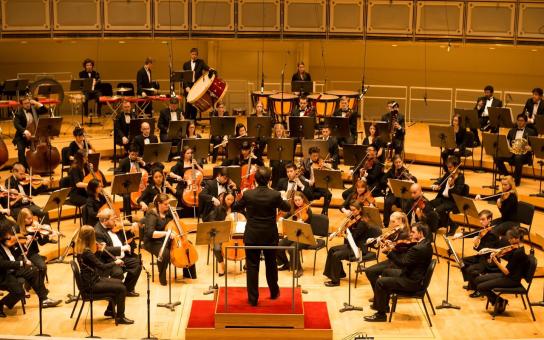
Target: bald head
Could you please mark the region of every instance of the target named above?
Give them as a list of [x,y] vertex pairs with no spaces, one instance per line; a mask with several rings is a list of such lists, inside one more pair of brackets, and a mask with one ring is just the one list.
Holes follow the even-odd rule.
[[411,185],[410,190],[411,195],[412,199],[417,199],[421,196],[422,192],[421,184],[415,183]]
[[144,136],[147,137],[150,135],[150,127],[149,123],[145,122],[144,121],[141,125],[141,131]]

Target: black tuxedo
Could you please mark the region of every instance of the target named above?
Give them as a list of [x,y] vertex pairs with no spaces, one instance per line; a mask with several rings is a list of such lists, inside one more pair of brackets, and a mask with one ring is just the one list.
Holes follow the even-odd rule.
[[[485,110],[485,106],[487,101],[487,97],[483,96],[484,97],[479,97],[474,108],[477,111],[481,129],[487,131],[490,129],[485,127],[487,127],[489,123],[489,116],[482,116]],[[498,108],[502,107],[502,101],[494,97],[493,96],[491,107],[495,107]],[[472,134],[473,132],[475,143],[479,146],[480,142],[478,131],[478,129],[471,129]],[[478,102],[484,101],[482,108],[478,108]],[[492,131],[495,132],[497,131]]]
[[332,167],[337,170],[340,159],[339,158],[339,145],[337,138],[332,136],[328,136],[330,137],[327,140],[328,148],[329,158],[332,162]]
[[[485,111],[485,106],[488,99],[486,98],[488,97],[482,96],[484,97],[479,97],[475,106],[475,108],[478,112],[478,116],[481,117],[482,117],[483,112]],[[491,107],[501,108],[503,105],[502,101],[494,97],[493,96]],[[481,107],[483,108],[478,109],[477,103],[481,101],[485,102],[483,103],[485,104]]]
[[[528,118],[533,118],[533,115],[534,103],[532,98],[529,98],[526,103],[522,112],[527,114]],[[536,116],[537,115],[544,115],[544,99],[541,99],[537,108]]]
[[[397,116],[397,121],[401,128],[395,131],[393,136],[393,140],[391,141],[393,149],[394,149],[396,154],[401,154],[403,150],[404,146],[404,139],[406,131],[405,128],[405,120],[403,115],[399,112]],[[388,112],[381,116],[381,121],[388,122],[386,123],[391,123],[391,112]]]
[[214,207],[212,200],[213,197],[218,198],[219,194],[219,185],[217,179],[213,179],[205,181],[202,191],[199,194],[198,201],[199,199],[199,210],[200,208],[199,214],[204,221],[208,221],[209,216],[212,211]]
[[142,88],[151,88],[152,86],[152,73],[151,69],[147,70],[149,71],[149,78],[145,68],[145,67],[142,66],[137,72],[136,76],[137,90],[137,94],[140,95],[144,92]]
[[306,110],[301,110],[299,106],[298,106],[292,111],[291,116],[295,117],[299,117],[301,116],[301,112],[305,112],[303,116],[308,117],[315,117],[315,109],[313,108]]
[[[451,211],[455,213],[459,212],[455,202],[453,198],[453,194],[464,196],[465,192],[465,179],[463,173],[458,173],[455,179],[453,187],[448,189],[448,196],[444,195],[448,180],[445,179],[449,176],[449,172],[446,172],[439,180],[433,184],[440,185],[440,187],[436,196],[431,202],[431,203],[439,217],[440,221],[440,226],[453,225],[449,218],[449,212]],[[430,230],[434,232],[435,230]]]
[[298,73],[300,72],[297,72],[292,75],[292,82],[297,81],[311,81],[311,76],[309,73],[305,72],[302,74],[302,76]]
[[85,102],[83,104],[85,116],[88,114],[88,101],[92,99],[96,99],[97,110],[97,114],[101,116],[101,108],[102,104],[100,103],[99,99],[101,95],[100,88],[100,76],[98,72],[93,70],[90,73],[83,70],[79,72],[79,79],[95,79],[96,81],[94,88],[94,90],[89,91],[85,91],[84,94],[86,98]]
[[[305,195],[308,200],[311,200],[312,195],[312,191],[311,187],[309,183],[306,179],[302,178],[300,178],[300,180],[304,187],[303,189],[297,186],[296,191],[300,191],[301,192]],[[287,192],[289,181],[287,177],[283,177],[278,180],[276,186],[276,190],[280,191],[284,191]]]
[[[127,150],[132,141],[130,139],[130,123],[127,124],[124,112],[120,112],[117,117],[115,121],[114,138],[115,144],[118,145],[123,146],[122,142],[122,138],[125,137],[129,140],[129,144],[124,145]],[[130,120],[137,119],[136,114],[133,109],[130,114]]]
[[141,133],[134,138],[133,144],[137,147],[139,156],[142,157],[144,153],[144,148],[146,144],[145,141],[147,138],[149,141],[149,143],[158,143],[158,139],[155,135],[151,134],[147,137],[144,137]]
[[[513,176],[517,185],[520,185],[522,174],[523,164],[529,164],[532,160],[532,153],[531,151],[521,155],[517,155],[513,154],[509,157],[505,158],[498,157],[493,160],[496,162],[499,173],[503,175],[508,175],[509,173],[505,166],[504,162],[508,162],[514,165],[514,172]],[[529,136],[537,136],[536,131],[526,125],[523,132],[523,138],[529,141]],[[516,137],[517,132],[517,128],[515,127],[510,129],[507,135],[507,140],[511,146],[512,142]]]
[[[259,186],[255,189],[244,191],[242,198],[234,204],[237,209],[245,209],[247,221],[244,237],[244,243],[248,246],[273,246],[278,244],[279,239],[276,221],[276,215],[277,209],[284,211],[289,211],[290,207],[289,203],[282,199],[279,192],[264,186]],[[256,305],[259,297],[258,286],[259,265],[261,250],[251,249],[246,249],[247,279],[248,299],[250,304]],[[279,295],[278,276],[276,257],[276,250],[263,250],[265,258],[266,272],[267,281],[270,291],[270,296],[274,298]]]
[[[26,207],[32,211],[32,213],[40,219],[44,218],[43,224],[49,224],[49,215],[43,212],[41,208],[29,200],[22,199],[14,203],[14,200],[11,200],[13,203],[10,208],[11,215],[16,219],[18,218],[18,215],[21,209]],[[5,187],[14,190],[16,190],[22,194],[29,195],[30,193],[30,184],[22,185],[13,175],[5,180]],[[32,190],[33,196],[43,191],[47,188],[43,185],[38,188]]]
[[[26,150],[30,145],[30,141],[24,137],[24,132],[27,128],[28,124],[27,118],[24,110],[21,106],[15,113],[13,119],[13,123],[16,131],[13,140],[12,139],[13,144],[17,146],[18,154],[18,161],[22,164],[28,169],[28,164],[26,161],[26,156],[25,154]],[[33,117],[34,125],[37,126],[39,115],[47,113],[47,108],[43,105],[38,108],[31,106],[31,110]],[[36,131],[30,131],[33,135]]]
[[408,201],[404,208],[404,211],[407,215],[410,224],[417,222],[427,223],[427,225],[432,224],[431,221],[427,221],[431,218],[431,214],[435,211],[430,202],[427,198],[423,197],[421,200],[425,202],[424,207],[422,211],[423,215],[421,221],[415,213],[416,209],[413,204],[418,200],[410,199]]
[[[204,70],[209,70],[208,65],[201,59],[197,58],[195,61],[194,76],[195,83],[202,75]],[[192,105],[186,102],[186,113],[187,119],[195,120],[197,116],[197,109]],[[183,71],[192,71],[191,59],[183,64]],[[183,83],[183,87],[184,89],[188,87],[192,89],[194,82],[192,81],[187,83]]]
[[335,117],[342,117],[343,112],[344,113],[349,113],[348,122],[351,138],[351,139],[346,138],[345,144],[356,144],[357,140],[357,124],[358,118],[359,116],[357,112],[353,112],[350,108],[348,112],[344,112],[340,109],[336,110],[333,115]]
[[[166,142],[170,141],[168,138],[168,130],[171,119],[171,111],[169,107],[167,107],[160,111],[158,122],[158,127],[160,131],[160,134],[159,134],[161,142]],[[179,121],[184,119],[182,111],[178,108],[176,111],[177,116],[177,120]]]

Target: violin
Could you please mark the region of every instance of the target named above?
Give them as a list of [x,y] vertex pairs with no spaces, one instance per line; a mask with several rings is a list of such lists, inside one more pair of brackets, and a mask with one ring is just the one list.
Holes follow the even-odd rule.
[[367,190],[366,192],[360,195],[359,195],[356,193],[354,193],[354,199],[358,201],[364,206],[376,206],[376,202],[374,196],[373,198],[372,192],[371,190]]
[[419,242],[412,241],[408,239],[404,239],[402,240],[398,240],[390,243],[386,245],[385,246],[383,252],[388,253],[392,251],[400,252],[404,252],[408,251],[411,247],[417,244]]
[[379,236],[374,238],[368,238],[366,242],[367,245],[369,245],[376,242],[376,243],[380,244],[384,241],[386,240],[390,240],[397,237],[400,234],[404,227],[402,226],[397,226],[386,231]]
[[64,235],[52,229],[50,225],[45,224],[41,224],[36,221],[34,221],[31,225],[26,227],[26,232],[30,234],[34,234],[33,238],[38,233],[44,236],[51,236],[64,237]]
[[424,197],[422,194],[413,204],[413,205],[407,215],[411,215],[409,214],[413,212],[412,211],[419,209],[421,211],[425,209],[427,202],[424,198]]
[[337,231],[333,232],[329,237],[329,240],[332,240],[334,237],[344,235],[347,229],[352,227],[354,225],[359,222],[361,218],[361,214],[353,215],[352,211],[344,220],[340,226],[338,227]]
[[34,189],[37,189],[42,185],[48,181],[40,176],[41,175],[33,175],[31,176],[28,174],[23,175],[25,176],[23,180],[19,181],[21,185],[26,185],[31,184]]
[[306,204],[303,206],[294,211],[292,215],[288,218],[286,219],[291,220],[305,222],[309,220],[309,215],[308,210],[311,204],[309,203],[310,204]]

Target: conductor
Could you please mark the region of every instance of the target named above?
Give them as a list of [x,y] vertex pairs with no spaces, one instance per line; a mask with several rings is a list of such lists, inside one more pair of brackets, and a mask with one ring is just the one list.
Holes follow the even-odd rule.
[[[271,170],[266,167],[259,167],[255,175],[257,186],[255,189],[244,191],[242,198],[234,204],[237,208],[246,210],[247,223],[244,235],[244,242],[246,246],[277,246],[279,239],[276,218],[277,209],[288,212],[291,209],[289,203],[281,198],[281,193],[268,187],[271,177]],[[257,249],[246,249],[247,280],[248,300],[249,304],[253,306],[257,305],[259,296],[258,283],[261,250]],[[277,299],[280,294],[278,283],[278,273],[276,261],[276,249],[265,249],[261,251],[264,253],[266,269],[266,277],[270,292],[270,299]]]

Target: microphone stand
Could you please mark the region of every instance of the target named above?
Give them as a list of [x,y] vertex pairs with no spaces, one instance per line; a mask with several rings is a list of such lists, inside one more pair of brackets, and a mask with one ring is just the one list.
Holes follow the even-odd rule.
[[286,63],[284,63],[281,73],[281,86],[280,84],[281,90],[281,112],[280,110],[281,118],[281,122],[283,125],[284,121],[284,108],[283,104],[284,96],[284,74],[286,66]]
[[[215,273],[216,269],[215,266],[216,262],[215,255],[212,251],[213,256],[212,261],[212,285],[208,287],[210,288],[202,294],[207,295],[208,295],[213,293],[218,290],[218,286],[215,282]],[[216,230],[212,229],[209,233],[211,240],[211,246],[212,250],[215,245]]]
[[147,289],[146,293],[147,297],[146,303],[147,313],[147,337],[141,339],[144,340],[157,340],[157,338],[156,337],[152,337],[150,331],[150,276],[151,276],[148,270],[142,265],[142,269],[146,272]]

